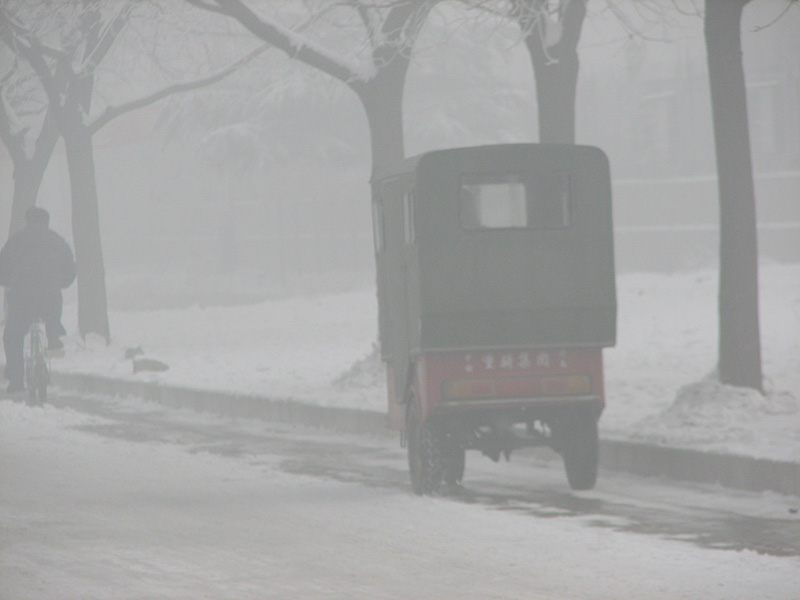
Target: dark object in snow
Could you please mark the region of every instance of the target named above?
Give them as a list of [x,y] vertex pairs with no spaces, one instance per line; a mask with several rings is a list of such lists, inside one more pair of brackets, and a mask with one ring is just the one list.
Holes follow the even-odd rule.
[[126,349],[125,354],[125,359],[132,359],[139,355],[143,355],[145,353],[141,347],[136,347],[134,348],[130,348]]
[[169,366],[162,362],[154,359],[144,358],[135,358],[133,361],[133,372],[137,373],[141,371],[154,371],[159,372],[168,370]]

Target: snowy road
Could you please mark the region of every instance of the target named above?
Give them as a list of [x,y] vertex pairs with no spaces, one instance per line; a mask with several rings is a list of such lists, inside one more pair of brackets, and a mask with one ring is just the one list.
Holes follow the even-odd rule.
[[800,597],[800,529],[796,498],[657,482],[603,473],[596,490],[573,494],[566,485],[560,463],[530,456],[500,464],[469,454],[464,494],[456,498],[417,498],[410,493],[404,455],[394,440],[339,435],[171,410],[137,401],[63,395],[41,410],[2,399],[0,411],[0,599],[235,598],[614,598],[795,599]]

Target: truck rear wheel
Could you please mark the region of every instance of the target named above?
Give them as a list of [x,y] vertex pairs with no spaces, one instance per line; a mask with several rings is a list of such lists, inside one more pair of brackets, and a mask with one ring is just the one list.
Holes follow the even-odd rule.
[[413,491],[419,495],[429,495],[437,492],[443,479],[443,463],[440,445],[435,427],[429,421],[422,423],[418,404],[413,398],[409,403],[406,421],[406,429],[408,448],[408,456],[410,475]]
[[465,460],[466,452],[465,448],[453,440],[448,440],[443,450],[443,479],[445,484],[449,486],[455,486],[459,484],[463,478],[465,467]]
[[592,411],[586,410],[576,410],[568,415],[561,423],[561,439],[560,448],[564,463],[567,479],[571,488],[575,490],[587,490],[593,488],[596,482],[598,470],[599,446],[597,419]]

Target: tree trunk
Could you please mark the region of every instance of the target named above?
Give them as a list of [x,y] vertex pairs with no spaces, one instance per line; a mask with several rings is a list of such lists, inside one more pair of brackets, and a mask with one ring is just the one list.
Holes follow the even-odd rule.
[[574,0],[566,2],[561,20],[562,34],[558,42],[548,48],[542,38],[546,25],[526,22],[521,23],[524,30],[529,31],[525,38],[525,42],[531,57],[534,73],[538,106],[539,140],[544,143],[554,143],[575,144],[575,107],[579,60],[576,50],[586,12],[586,0]]
[[720,215],[719,346],[719,380],[725,384],[762,390],[762,374],[758,306],[758,258],[755,199],[748,125],[745,82],[743,73],[740,29],[742,10],[749,0],[706,0],[705,30],[717,163]]
[[392,63],[379,72],[374,79],[361,83],[350,84],[356,92],[364,107],[368,122],[371,146],[373,176],[381,166],[394,163],[404,158],[404,139],[402,105],[403,92],[408,60],[401,57],[395,57]]
[[105,275],[100,234],[98,203],[91,133],[80,123],[80,119],[77,115],[70,125],[63,127],[62,134],[64,138],[72,197],[72,224],[77,266],[78,304],[78,325],[80,334],[84,337],[90,333],[100,334],[110,344],[110,338],[105,281]]
[[25,155],[24,142],[18,148],[11,150],[11,155],[14,162],[14,191],[9,229],[9,236],[23,227],[25,211],[35,205],[42,180],[59,137],[57,128],[49,124],[47,118],[35,143],[33,155],[30,159]]
[[24,226],[25,213],[27,209],[35,205],[47,162],[40,164],[35,159],[15,163],[13,176],[14,186],[9,232],[9,236]]

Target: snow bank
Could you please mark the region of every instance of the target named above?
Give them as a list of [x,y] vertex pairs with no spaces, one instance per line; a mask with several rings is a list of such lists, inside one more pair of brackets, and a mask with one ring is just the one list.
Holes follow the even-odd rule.
[[[761,334],[766,396],[719,385],[706,376],[715,369],[717,357],[717,275],[714,271],[668,274],[623,274],[618,279],[618,343],[605,351],[607,407],[601,420],[601,433],[608,438],[648,440],[663,444],[743,454],[765,458],[800,461],[800,265],[764,265],[761,270]],[[159,310],[115,310],[111,311],[112,346],[68,336],[66,357],[55,362],[56,369],[183,386],[293,399],[314,404],[385,411],[386,398],[382,367],[375,348],[377,333],[377,305],[374,288],[346,292],[285,297],[234,306],[195,305]],[[168,364],[168,371],[133,373],[132,361],[124,356],[127,348],[142,347],[145,356]],[[150,289],[125,278],[126,306],[141,306],[133,292]],[[66,299],[65,322],[70,333],[76,331],[74,292]],[[244,283],[219,280],[217,286],[243,293]],[[214,279],[201,283],[206,297],[213,297]],[[195,286],[184,285],[185,298],[191,298]]]

